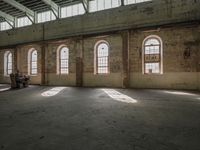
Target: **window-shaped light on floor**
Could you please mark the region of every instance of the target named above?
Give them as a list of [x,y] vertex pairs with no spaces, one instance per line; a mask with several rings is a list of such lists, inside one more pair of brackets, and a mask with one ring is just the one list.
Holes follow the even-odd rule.
[[130,103],[135,103],[138,101],[124,94],[112,89],[102,89],[104,92],[114,100],[121,102]]
[[4,88],[0,89],[0,92],[6,91],[10,90],[10,86],[9,88]]
[[67,87],[56,87],[54,88],[53,88],[42,93],[41,95],[45,97],[49,97],[57,95],[59,93]]
[[164,91],[164,93],[176,95],[190,96],[197,96],[197,94],[193,93],[186,92],[180,91]]

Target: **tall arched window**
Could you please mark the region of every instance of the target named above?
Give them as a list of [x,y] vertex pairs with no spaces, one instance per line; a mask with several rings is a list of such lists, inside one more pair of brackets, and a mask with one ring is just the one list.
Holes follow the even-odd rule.
[[66,46],[62,46],[58,48],[57,57],[57,73],[60,74],[68,74],[69,72],[69,50]]
[[31,54],[31,73],[32,75],[36,75],[37,73],[37,51],[35,50],[33,50]]
[[143,43],[143,73],[146,74],[162,74],[163,72],[162,54],[162,41],[160,37],[154,35],[146,37]]
[[105,41],[101,41],[97,43],[95,47],[96,56],[95,58],[95,62],[96,68],[95,66],[96,70],[95,68],[97,74],[105,74],[109,73],[109,46],[107,42]]
[[38,57],[37,50],[33,49],[30,49],[28,55],[28,71],[30,75],[37,75],[38,71],[38,65],[37,60],[38,62]]
[[6,76],[11,74],[13,71],[13,62],[12,53],[10,51],[6,51],[8,52],[5,52],[4,57],[4,75],[6,75]]

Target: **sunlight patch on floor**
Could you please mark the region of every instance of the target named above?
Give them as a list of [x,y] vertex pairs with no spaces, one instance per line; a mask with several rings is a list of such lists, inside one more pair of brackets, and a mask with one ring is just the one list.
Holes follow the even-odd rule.
[[177,95],[181,95],[192,96],[196,96],[196,94],[186,92],[176,91],[164,91],[165,93]]
[[0,92],[6,91],[11,89],[9,88],[11,87],[7,88],[0,89]]
[[103,91],[113,99],[117,101],[128,103],[135,103],[138,101],[130,97],[115,90],[111,89],[102,89]]
[[55,96],[56,95],[66,88],[67,87],[57,87],[53,88],[49,90],[42,93],[41,95],[45,97]]

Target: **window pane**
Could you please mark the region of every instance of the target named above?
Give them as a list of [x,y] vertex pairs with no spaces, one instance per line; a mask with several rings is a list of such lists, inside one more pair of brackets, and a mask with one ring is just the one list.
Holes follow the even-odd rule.
[[69,52],[68,48],[65,47],[61,49],[60,54],[60,58],[63,59],[68,59],[68,50]]
[[97,6],[98,10],[103,10],[104,8],[104,0],[97,0]]
[[121,0],[112,0],[112,8],[117,7],[119,7],[121,4]]
[[46,11],[44,12],[38,13],[37,18],[38,16],[38,23],[45,22],[57,19],[55,17],[55,16],[52,11]]
[[157,39],[153,38],[151,38],[149,39],[145,42],[146,47],[148,45],[159,45],[160,43]]
[[17,21],[17,27],[28,26],[26,25],[31,25],[32,23],[29,19],[28,17],[20,17],[22,18],[18,18]]
[[68,68],[64,69],[62,67],[61,72],[61,74],[68,74]]
[[[0,31],[11,29],[11,26],[6,22],[0,22]],[[12,24],[14,23],[9,22]]]
[[145,54],[159,54],[160,52],[160,44],[159,40],[158,40],[154,38],[152,38],[148,39],[145,43]]
[[159,67],[159,63],[146,63],[145,66],[145,73],[159,73],[160,71]]
[[109,49],[107,44],[105,43],[100,43],[97,47],[97,73],[108,73],[108,63]]
[[92,12],[97,11],[97,0],[92,0],[94,1],[89,1],[89,12]]
[[31,74],[37,74],[37,69],[32,69],[31,72]]
[[67,6],[67,17],[73,16],[72,15],[72,6]]
[[8,69],[7,74],[10,75],[12,73],[12,69]]
[[82,4],[77,5],[79,6],[79,12],[78,13],[80,14],[84,14],[85,12],[85,10]]
[[108,45],[104,43],[102,43],[98,45],[98,57],[104,56],[108,56]]
[[61,47],[60,54],[60,73],[63,74],[67,74],[68,72],[69,60],[68,62],[69,56],[69,49],[67,47],[63,47],[62,49]]
[[31,69],[30,67],[31,71],[31,74],[37,74],[37,51],[35,50],[31,52]]
[[105,9],[108,9],[112,7],[112,0],[106,0],[105,3]]

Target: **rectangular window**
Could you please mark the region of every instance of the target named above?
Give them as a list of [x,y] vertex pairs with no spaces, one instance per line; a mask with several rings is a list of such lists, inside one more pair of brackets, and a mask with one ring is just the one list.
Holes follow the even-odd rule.
[[61,18],[64,18],[73,16],[80,15],[85,13],[85,10],[82,4],[80,3],[81,4],[76,4],[64,7],[61,8]]
[[145,73],[151,74],[152,73],[160,73],[159,63],[145,63]]
[[103,74],[108,73],[108,56],[101,56],[103,57],[98,57],[98,63],[97,61],[98,65],[98,73]]
[[60,64],[61,63],[60,73],[63,74],[68,74],[69,73],[68,66],[68,59],[61,59],[60,62],[61,60]]
[[8,23],[4,21],[5,22],[0,22],[0,31],[7,30],[12,28]]
[[17,27],[21,27],[31,25],[32,23],[29,19],[28,17],[19,17],[21,18],[17,18]]
[[43,12],[37,14],[38,23],[46,22],[49,21],[57,19],[56,18],[53,12],[51,11],[47,11]]
[[121,0],[91,0],[93,1],[89,1],[89,12],[93,12],[107,9],[118,7],[121,5]]

